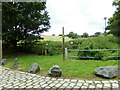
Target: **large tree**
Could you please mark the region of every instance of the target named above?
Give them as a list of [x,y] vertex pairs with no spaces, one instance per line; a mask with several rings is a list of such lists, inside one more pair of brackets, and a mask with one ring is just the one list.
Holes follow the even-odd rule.
[[83,35],[80,36],[86,38],[89,37],[88,33],[84,32]]
[[101,32],[97,32],[93,35],[98,36],[102,33]]
[[76,39],[74,38],[79,38],[80,37],[77,33],[71,32],[67,35],[69,38]]
[[46,10],[46,5],[45,7],[46,3],[44,2],[3,2],[2,5],[2,32],[3,38],[2,38],[4,43],[6,43],[8,45],[13,45],[11,46],[16,47],[17,42],[21,40],[21,41],[25,41],[26,42],[30,40],[34,40],[39,38],[34,35],[37,34],[38,36],[45,31],[48,31],[49,27],[50,29],[50,24],[49,19],[50,19],[47,11]]
[[109,18],[108,24],[110,24],[105,28],[108,30],[112,30],[110,32],[114,35],[120,37],[120,1],[119,0],[115,0],[113,3],[114,6],[116,6],[116,10],[114,14],[113,13],[113,17]]

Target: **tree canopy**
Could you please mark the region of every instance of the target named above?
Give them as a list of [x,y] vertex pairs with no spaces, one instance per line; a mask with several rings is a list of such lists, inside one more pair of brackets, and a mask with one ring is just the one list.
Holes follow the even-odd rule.
[[85,38],[89,37],[88,33],[84,32],[82,36],[81,34],[82,39],[84,37]]
[[[46,10],[46,5],[45,7],[46,3],[44,2],[3,2],[2,5],[2,30],[3,28],[2,32],[3,38],[2,38],[4,43],[8,45],[12,45],[13,47],[16,46],[17,42],[21,40],[22,41],[26,41],[24,42],[30,41],[37,40],[35,39],[40,39],[39,35],[45,31],[49,31],[48,30],[50,27],[50,21],[49,23],[50,18],[47,11]],[[39,36],[35,36],[36,33]]]
[[114,16],[108,19],[109,20],[108,23],[109,24],[106,28],[106,30],[112,30],[110,32],[114,35],[120,37],[120,1],[119,0],[115,0],[113,3],[113,4],[116,8],[116,10],[114,14],[112,15]]
[[97,32],[93,35],[98,36],[102,33],[101,32]]
[[74,38],[79,38],[80,36],[76,34],[78,33],[71,32],[67,35],[69,38],[76,39]]

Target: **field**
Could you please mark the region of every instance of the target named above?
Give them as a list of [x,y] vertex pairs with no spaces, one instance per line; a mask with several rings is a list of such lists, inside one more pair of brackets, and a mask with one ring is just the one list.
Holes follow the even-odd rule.
[[[68,60],[63,61],[62,50],[62,45],[54,45],[48,46],[52,43],[54,44],[58,44],[62,43],[57,41],[60,41],[60,37],[59,40],[57,37],[59,36],[50,36],[52,41],[43,41],[39,43],[48,43],[46,51],[48,52],[46,56],[44,55],[42,55],[41,56],[40,51],[42,51],[42,47],[40,45],[36,47],[36,46],[32,48],[37,48],[33,50],[39,52],[39,53],[34,53],[29,51],[25,52],[19,52],[14,50],[5,52],[3,56],[3,58],[5,58],[7,59],[7,63],[6,67],[12,68],[13,63],[15,58],[17,57],[18,59],[18,63],[19,67],[17,70],[23,71],[27,72],[27,71],[32,63],[37,63],[39,66],[41,70],[41,71],[36,74],[38,74],[44,76],[48,76],[48,70],[54,65],[59,65],[62,70],[62,77],[59,78],[72,78],[88,80],[107,80],[104,78],[96,77],[94,74],[94,69],[98,67],[107,66],[118,66],[118,60],[112,59],[113,60],[108,59],[110,60],[84,60],[73,58],[68,58]],[[70,48],[79,49],[107,49],[116,49],[118,46],[117,42],[118,42],[116,38],[114,37],[95,37],[97,38],[92,38],[82,39],[72,40],[74,43],[75,45],[77,42],[78,46],[77,47],[73,45],[69,45],[68,47]],[[117,52],[109,52],[115,55],[117,55]],[[67,43],[66,41],[66,45],[69,44],[69,43],[70,38]],[[74,52],[73,52],[68,53],[73,55]],[[91,53],[87,53],[88,56],[92,54]],[[118,75],[116,78],[113,79],[117,80],[118,79]],[[105,55],[107,53],[102,53],[102,55]],[[60,50],[61,50],[59,53],[57,52]],[[84,55],[85,55],[85,53],[81,53]],[[52,37],[56,37],[57,38],[52,38]],[[46,37],[48,37],[47,35]],[[46,40],[48,40],[47,38]],[[59,46],[59,50],[58,48]]]
[[[42,36],[41,37],[45,39],[40,41],[62,41],[62,36]],[[67,37],[65,37],[65,41],[67,41],[74,40]]]

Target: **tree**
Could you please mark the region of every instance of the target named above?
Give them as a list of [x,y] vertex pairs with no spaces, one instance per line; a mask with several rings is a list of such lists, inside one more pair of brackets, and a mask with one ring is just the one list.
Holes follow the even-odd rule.
[[55,34],[52,34],[52,36],[55,36]]
[[60,36],[62,36],[62,34],[57,35]]
[[67,35],[69,38],[76,39],[74,38],[79,38],[80,36],[76,34],[78,33],[71,32]]
[[114,14],[112,15],[114,16],[108,19],[109,20],[108,23],[109,25],[105,28],[108,30],[112,30],[110,32],[114,35],[120,37],[120,1],[119,0],[115,0],[113,3],[114,6],[116,6],[116,10]]
[[97,32],[93,35],[98,36],[102,33],[101,32]]
[[84,37],[87,38],[89,36],[88,33],[84,32],[82,36],[80,37]]
[[[40,39],[40,38],[39,34],[45,32],[43,31],[48,31],[49,27],[50,29],[50,24],[49,19],[50,19],[47,11],[46,10],[46,5],[45,7],[46,3],[44,2],[23,2],[25,3],[21,2],[3,2],[2,5],[2,25],[3,33],[2,31],[3,38],[2,38],[4,43],[8,45],[13,45],[11,46],[16,47],[18,41],[24,41],[26,42],[35,40]],[[36,34],[38,35],[35,35]]]

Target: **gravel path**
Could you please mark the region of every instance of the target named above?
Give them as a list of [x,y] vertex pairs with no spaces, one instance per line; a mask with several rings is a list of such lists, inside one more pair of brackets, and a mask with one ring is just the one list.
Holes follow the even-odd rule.
[[24,72],[14,70],[4,67],[0,66],[0,89],[7,88],[34,88],[51,89],[55,89],[59,90],[60,89],[65,89],[63,90],[69,89],[67,90],[71,89],[73,90],[73,89],[77,90],[78,88],[78,90],[82,89],[87,90],[85,89],[89,90],[87,89],[94,90],[118,90],[119,86],[118,83],[119,82],[115,80],[103,81],[91,81],[85,80],[69,79],[62,79],[47,77],[34,74],[32,74]]

